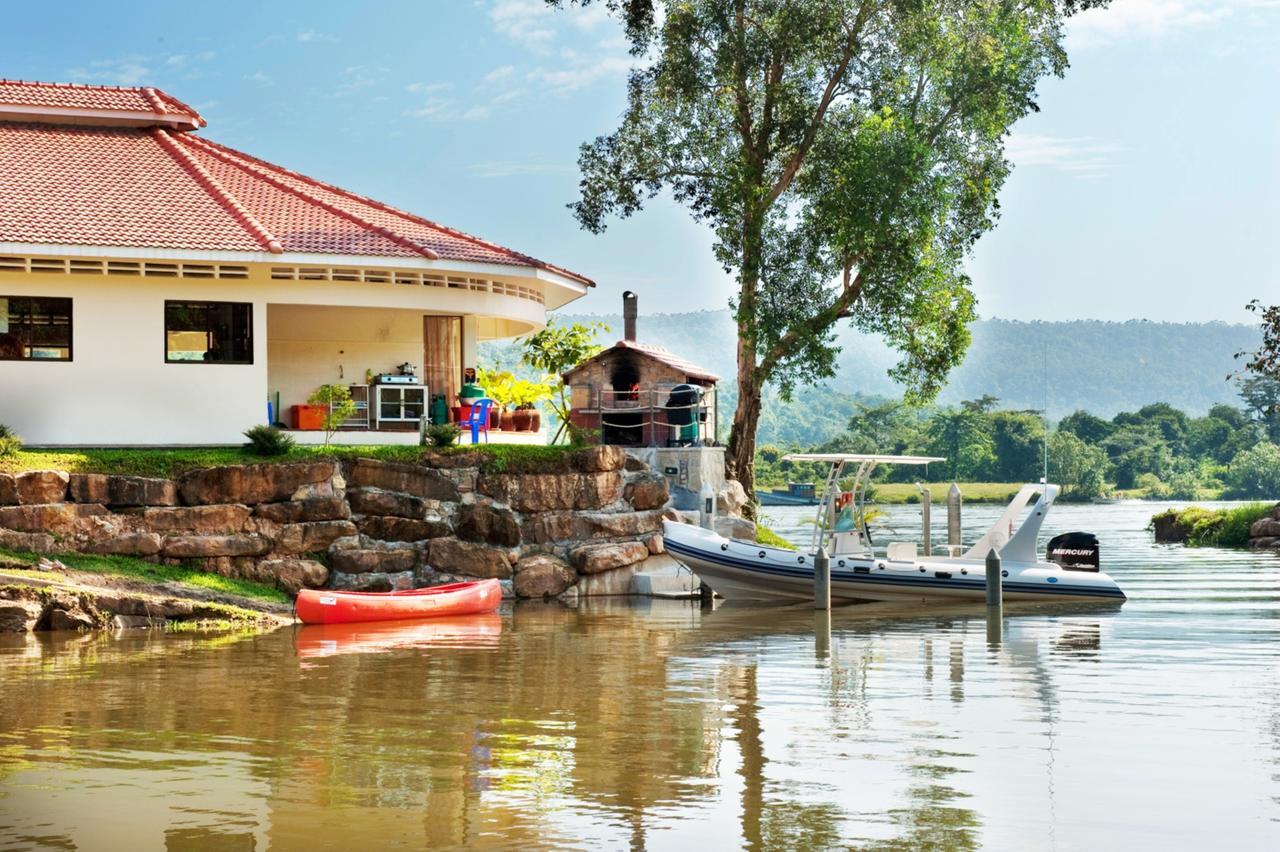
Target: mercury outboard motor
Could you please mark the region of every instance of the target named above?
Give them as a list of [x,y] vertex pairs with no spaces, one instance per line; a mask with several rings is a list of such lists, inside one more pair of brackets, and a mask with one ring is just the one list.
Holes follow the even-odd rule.
[[1052,538],[1048,543],[1047,560],[1061,565],[1064,570],[1098,572],[1100,564],[1100,552],[1099,541],[1096,535],[1086,532],[1068,532]]

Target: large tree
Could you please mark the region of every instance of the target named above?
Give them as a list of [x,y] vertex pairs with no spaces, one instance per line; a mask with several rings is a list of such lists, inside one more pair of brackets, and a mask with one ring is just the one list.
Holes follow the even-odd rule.
[[715,256],[736,279],[738,399],[728,443],[729,470],[751,494],[756,427],[766,382],[787,393],[795,384],[833,376],[836,350],[832,328],[842,320],[881,335],[903,356],[891,374],[905,385],[910,403],[932,399],[967,348],[975,301],[962,264],[977,238],[995,224],[998,191],[1009,171],[1003,144],[1012,124],[1035,108],[1036,82],[1067,67],[1062,41],[1064,17],[1099,0],[600,0],[623,19],[635,53],[647,60],[630,76],[628,105],[617,130],[581,147],[581,198],[571,206],[582,227],[600,233],[611,216],[628,217],[655,195],[666,190],[713,230]]

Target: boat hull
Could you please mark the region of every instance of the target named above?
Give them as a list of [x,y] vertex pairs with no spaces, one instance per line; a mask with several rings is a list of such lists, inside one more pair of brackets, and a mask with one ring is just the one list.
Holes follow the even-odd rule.
[[304,589],[299,593],[295,606],[296,616],[305,624],[334,624],[419,619],[469,615],[495,611],[501,603],[501,586],[497,579],[490,579],[396,592],[378,593]]
[[[663,530],[666,550],[701,578],[714,591],[727,600],[811,600],[813,596],[813,555],[727,539],[699,527],[667,521]],[[883,558],[838,556],[831,558],[831,595],[834,600],[860,601],[951,600],[986,600],[985,564],[979,559],[927,559],[897,562]],[[1065,571],[1053,563],[1004,564],[1003,595],[1004,600],[1054,600],[1125,601],[1125,595],[1110,577],[1102,573]]]

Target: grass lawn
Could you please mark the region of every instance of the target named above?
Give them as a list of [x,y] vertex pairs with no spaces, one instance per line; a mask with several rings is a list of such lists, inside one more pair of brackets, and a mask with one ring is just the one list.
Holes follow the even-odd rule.
[[[215,574],[179,566],[163,565],[125,556],[61,553],[50,556],[64,564],[71,570],[156,584],[175,583],[207,591],[237,596],[277,604],[287,604],[291,601],[284,592],[272,586],[256,582],[225,577]],[[30,553],[0,549],[0,567],[5,559],[32,565],[39,561],[40,556]]]
[[[963,482],[958,484],[964,501],[972,503],[1008,503],[1018,491],[1024,483],[973,483]],[[919,489],[913,483],[876,483],[869,503],[890,504],[919,503],[920,499]],[[925,483],[932,493],[932,502],[936,505],[945,503],[951,482]]]
[[562,446],[513,445],[457,446],[442,450],[411,446],[296,446],[282,456],[259,456],[237,447],[199,448],[109,448],[25,449],[0,458],[0,472],[15,473],[32,470],[52,469],[76,473],[99,473],[169,478],[191,469],[228,465],[300,462],[330,459],[374,458],[379,460],[411,463],[420,461],[427,451],[454,454],[476,454],[479,465],[491,471],[542,472],[564,467],[570,458],[570,449]]

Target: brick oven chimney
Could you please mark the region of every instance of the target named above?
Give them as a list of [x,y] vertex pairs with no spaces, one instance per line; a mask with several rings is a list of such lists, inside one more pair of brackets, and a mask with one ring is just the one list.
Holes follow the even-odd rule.
[[638,310],[636,293],[628,290],[623,293],[624,340],[631,342],[636,342],[636,327]]

